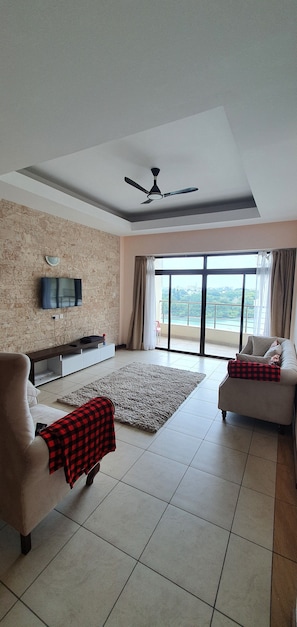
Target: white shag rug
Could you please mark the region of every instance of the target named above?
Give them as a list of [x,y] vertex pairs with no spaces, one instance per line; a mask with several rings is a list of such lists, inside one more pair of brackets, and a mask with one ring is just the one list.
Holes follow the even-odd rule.
[[132,363],[103,378],[96,381],[58,399],[59,402],[75,407],[79,407],[91,399],[98,396],[107,396],[112,400],[115,406],[115,420],[143,430],[155,432],[167,421],[188,396],[204,378],[206,374],[196,373],[190,371],[148,364]]

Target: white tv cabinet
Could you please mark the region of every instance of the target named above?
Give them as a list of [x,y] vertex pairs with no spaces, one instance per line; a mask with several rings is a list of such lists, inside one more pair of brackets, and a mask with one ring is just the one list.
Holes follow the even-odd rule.
[[27,353],[31,361],[30,380],[36,387],[53,380],[60,378],[88,367],[115,356],[115,344],[106,344],[95,342],[84,344],[78,340],[68,344],[29,353]]

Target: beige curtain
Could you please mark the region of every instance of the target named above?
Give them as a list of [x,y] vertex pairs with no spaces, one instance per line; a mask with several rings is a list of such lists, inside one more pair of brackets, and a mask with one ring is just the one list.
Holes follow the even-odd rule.
[[271,335],[281,337],[290,338],[290,331],[294,281],[296,253],[296,249],[285,249],[273,251],[273,255],[271,279]]
[[134,288],[133,289],[133,308],[127,342],[127,349],[132,350],[143,350],[143,335],[145,303],[146,279],[147,257],[137,257],[135,259]]

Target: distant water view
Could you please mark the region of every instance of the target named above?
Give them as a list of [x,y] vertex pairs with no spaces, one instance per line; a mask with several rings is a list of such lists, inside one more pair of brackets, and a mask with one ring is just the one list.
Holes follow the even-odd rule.
[[[213,329],[218,329],[222,330],[238,332],[240,328],[240,318],[220,318],[215,320],[214,318],[206,318],[206,328]],[[200,327],[200,319],[190,317],[189,320],[185,318],[171,318],[171,324],[174,325],[189,326]],[[244,329],[243,329],[245,333],[253,333],[253,327],[254,323],[253,319],[248,319],[244,325]],[[163,322],[164,324],[168,324],[168,319],[164,319]]]
[[[255,290],[251,286],[245,289],[244,294],[242,288],[234,287],[227,287],[209,288],[207,291],[205,313],[205,325],[207,329],[215,329],[239,333],[241,328],[241,321],[242,307],[243,301],[243,332],[247,334],[253,334],[254,328],[254,318],[257,312]],[[169,289],[162,288],[162,296],[158,301],[158,313],[156,317],[162,324],[168,324],[169,310],[170,308],[170,314],[171,325],[200,327],[201,321],[202,294],[201,290],[196,290],[176,288],[171,288],[171,296],[169,300]],[[264,309],[262,314],[264,318]]]

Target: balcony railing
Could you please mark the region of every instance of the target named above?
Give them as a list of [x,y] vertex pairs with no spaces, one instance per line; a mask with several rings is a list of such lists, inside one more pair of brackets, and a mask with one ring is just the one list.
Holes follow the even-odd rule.
[[[218,303],[208,303],[206,307],[206,328],[213,329],[223,329],[232,331],[238,331],[240,327],[241,308],[241,304]],[[201,317],[201,301],[171,301],[171,324],[200,327]],[[256,305],[245,305],[243,317],[243,333],[252,333],[254,326],[254,318],[256,309]],[[168,301],[164,299],[159,301],[159,313],[156,318],[164,324],[168,324]],[[263,310],[262,317],[264,322],[265,313]]]

